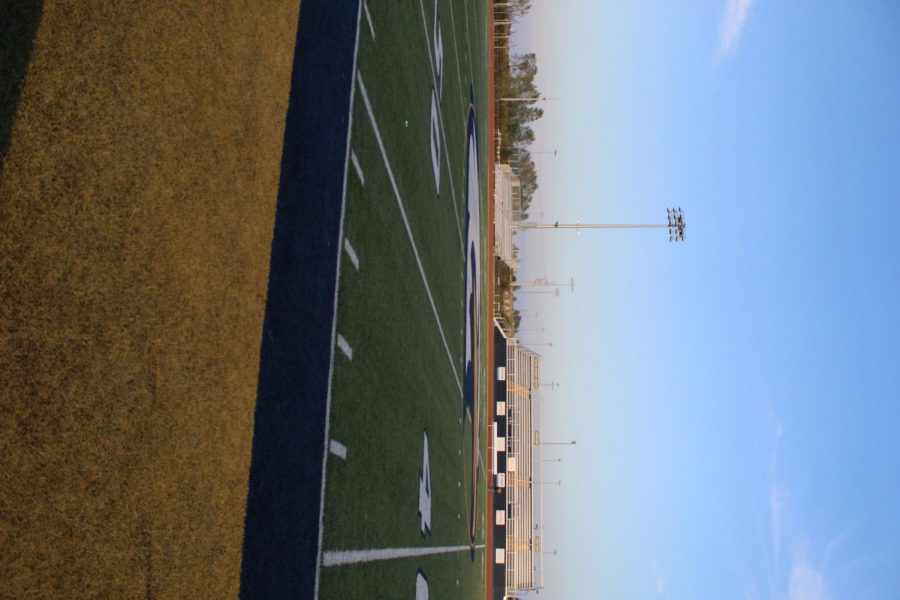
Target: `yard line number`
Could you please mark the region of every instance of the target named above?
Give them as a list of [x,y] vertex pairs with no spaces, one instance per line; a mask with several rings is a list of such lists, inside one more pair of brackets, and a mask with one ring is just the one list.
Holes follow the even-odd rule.
[[[438,4],[435,0],[434,9],[433,36],[432,36],[433,46],[432,50],[434,59],[436,82],[431,91],[429,133],[430,131],[430,150],[437,199],[440,197],[441,158],[442,142],[441,144],[440,105],[442,100],[443,80],[443,59],[444,55],[441,26],[438,11]],[[427,432],[423,432],[423,464],[419,482],[419,491],[418,512],[420,519],[420,528],[423,536],[431,536],[432,493]],[[419,569],[416,578],[416,600],[429,600],[428,580],[423,570]]]
[[433,86],[431,96],[430,129],[430,145],[432,165],[437,198],[440,194],[441,160],[441,152],[440,105],[442,101],[443,77],[443,43],[437,4],[437,0],[435,2],[433,33],[432,37],[437,90]]
[[423,460],[422,473],[419,479],[419,495],[418,510],[420,518],[421,531],[423,535],[431,535],[431,517],[432,509],[431,486],[428,440],[427,431],[423,435],[424,439]]

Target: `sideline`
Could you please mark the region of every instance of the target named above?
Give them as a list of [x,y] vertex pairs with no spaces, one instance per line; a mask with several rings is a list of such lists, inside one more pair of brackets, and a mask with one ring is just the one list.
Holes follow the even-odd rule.
[[303,0],[299,15],[284,136],[263,327],[240,580],[241,598],[313,598],[317,580],[322,500],[328,442],[328,407],[335,338],[336,299],[342,247],[343,197],[346,182],[356,49],[358,41],[360,0],[338,3],[325,0]]
[[[487,386],[487,409],[485,413],[488,444],[488,457],[493,455],[493,440],[490,434],[492,423],[495,417],[494,387],[493,383],[495,375],[493,335],[495,280],[494,244],[495,162],[495,130],[496,126],[495,101],[494,0],[488,0],[488,38],[489,62],[489,110],[488,121],[489,125],[488,178],[488,258],[488,312],[491,335],[491,341],[488,345],[489,384]],[[485,540],[486,550],[484,554],[486,565],[485,572],[486,600],[491,600],[493,591],[493,564],[495,543],[493,537],[493,520],[490,513],[493,504],[490,500],[491,496],[491,483],[494,478],[494,473],[488,471],[485,483],[486,502],[485,511],[487,522],[485,528]]]

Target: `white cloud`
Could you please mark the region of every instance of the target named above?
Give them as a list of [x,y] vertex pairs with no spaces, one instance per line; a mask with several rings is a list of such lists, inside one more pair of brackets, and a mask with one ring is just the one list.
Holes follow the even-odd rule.
[[666,592],[666,586],[665,577],[661,570],[660,570],[658,566],[654,561],[652,568],[653,578],[655,582],[655,590],[656,594],[660,595],[664,595]]
[[786,491],[776,482],[771,485],[769,493],[769,501],[772,551],[774,561],[776,568],[780,560],[780,554],[782,543],[783,520],[788,498]]
[[789,586],[789,600],[829,600],[830,596],[827,587],[823,570],[813,566],[804,560],[794,560]]
[[[826,568],[832,555],[841,543],[841,537],[834,538],[823,548],[819,546],[812,548],[816,556],[825,556],[820,565],[810,560],[808,537],[796,530],[796,522],[792,523],[791,514],[796,507],[792,506],[790,488],[784,481],[780,468],[780,458],[785,430],[784,422],[770,413],[769,418],[769,439],[771,446],[767,475],[768,485],[768,522],[760,518],[760,540],[765,571],[762,577],[755,578],[745,571],[743,581],[744,600],[832,600],[827,583]],[[770,546],[765,548],[767,540]]]
[[784,432],[783,422],[773,418],[771,414],[769,418],[773,439],[773,449],[770,461],[768,479],[769,477],[769,510],[772,552],[774,566],[776,573],[780,559],[780,552],[782,544],[782,531],[784,515],[788,499],[788,492],[779,481],[779,464],[780,445]]
[[718,58],[722,58],[730,52],[738,40],[745,25],[751,4],[753,0],[727,0],[724,15],[719,30],[719,47],[717,53]]

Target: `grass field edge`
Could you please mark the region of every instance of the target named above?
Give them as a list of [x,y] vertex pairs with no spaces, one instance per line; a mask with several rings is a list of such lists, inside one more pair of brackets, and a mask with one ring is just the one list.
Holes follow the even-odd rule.
[[[488,72],[488,95],[489,109],[488,122],[490,126],[488,148],[488,240],[489,256],[487,272],[488,280],[488,330],[493,341],[495,267],[493,258],[495,241],[494,223],[495,189],[494,173],[495,167],[495,99],[494,38],[494,19],[493,0],[487,0],[488,8]],[[487,514],[486,522],[490,519],[490,514],[487,508],[487,500],[490,496],[493,476],[490,459],[493,449],[493,439],[490,433],[495,411],[494,385],[487,385],[487,408],[485,412],[487,437],[488,457],[486,461],[488,470],[485,483],[485,510]],[[495,542],[493,535],[492,523],[487,522],[485,529],[485,599],[491,600],[493,585],[492,577]],[[494,345],[491,341],[488,345],[488,372],[493,382],[494,362]]]

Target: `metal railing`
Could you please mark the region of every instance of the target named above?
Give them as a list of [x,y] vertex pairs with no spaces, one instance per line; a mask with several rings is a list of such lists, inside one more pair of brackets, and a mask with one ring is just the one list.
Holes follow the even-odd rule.
[[521,347],[515,337],[507,340],[507,435],[507,503],[505,569],[506,573],[506,589],[508,593],[532,588],[534,584],[534,547],[532,527],[534,523],[533,466],[533,453],[532,438],[534,429],[531,411],[533,374],[539,360],[535,354]]

